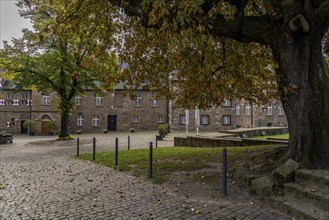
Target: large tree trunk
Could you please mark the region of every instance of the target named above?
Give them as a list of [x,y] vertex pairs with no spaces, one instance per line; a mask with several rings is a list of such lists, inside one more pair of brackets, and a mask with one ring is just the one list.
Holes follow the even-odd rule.
[[277,60],[279,65],[279,86],[282,92],[281,98],[287,116],[289,127],[290,139],[289,143],[290,147],[290,157],[295,160],[302,162],[303,166],[319,168],[329,167],[329,79],[324,67],[324,62],[321,47],[321,33],[317,33],[313,31],[307,34],[288,32],[284,33],[275,48],[273,48],[274,56]]
[[70,123],[69,118],[70,120],[69,115],[62,115],[61,118],[61,126],[60,133],[59,137],[62,138],[66,137],[70,135],[69,132],[69,125]]

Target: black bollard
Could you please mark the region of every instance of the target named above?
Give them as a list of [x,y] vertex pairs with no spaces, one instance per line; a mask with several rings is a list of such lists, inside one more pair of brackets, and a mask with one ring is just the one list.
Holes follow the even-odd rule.
[[118,138],[116,138],[115,141],[115,165],[117,168],[118,164]]
[[128,134],[128,150],[130,150],[130,136]]
[[225,147],[226,146],[224,146],[222,154],[222,167],[223,183],[223,195],[226,196],[227,196],[227,151]]
[[149,178],[152,178],[153,172],[152,166],[153,154],[153,144],[154,143],[150,142],[149,147]]
[[97,159],[96,158],[96,139],[97,138],[93,137],[93,160]]
[[79,157],[79,138],[77,138],[77,157]]

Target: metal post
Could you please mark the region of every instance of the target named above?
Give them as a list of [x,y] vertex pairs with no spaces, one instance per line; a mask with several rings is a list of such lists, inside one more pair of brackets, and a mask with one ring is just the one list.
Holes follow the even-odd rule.
[[156,142],[156,148],[158,148],[158,136],[157,134],[155,140],[156,140],[155,144]]
[[93,160],[97,159],[96,158],[96,139],[97,138],[93,137]]
[[130,150],[130,136],[128,134],[128,150]]
[[77,157],[79,157],[79,138],[77,138]]
[[153,144],[154,143],[150,142],[149,147],[149,178],[152,178],[153,172],[152,166],[153,154]]
[[226,196],[227,196],[227,151],[225,147],[226,146],[224,146],[222,154],[222,167],[223,183],[223,195]]
[[118,138],[116,138],[115,141],[115,165],[117,168],[118,164]]

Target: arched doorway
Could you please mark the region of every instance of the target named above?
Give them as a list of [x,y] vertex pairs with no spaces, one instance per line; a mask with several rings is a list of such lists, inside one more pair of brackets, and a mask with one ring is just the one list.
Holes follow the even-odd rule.
[[48,134],[49,130],[50,131],[49,127],[49,123],[51,119],[49,115],[44,115],[41,117],[42,127],[42,134]]

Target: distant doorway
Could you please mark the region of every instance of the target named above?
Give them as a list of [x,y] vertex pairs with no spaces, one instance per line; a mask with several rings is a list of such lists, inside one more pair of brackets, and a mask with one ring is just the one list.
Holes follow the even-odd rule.
[[42,121],[42,134],[48,134],[49,130],[49,121]]
[[50,132],[49,126],[49,122],[51,119],[48,115],[44,115],[41,117],[42,125],[42,134],[48,134],[49,130]]
[[117,115],[108,115],[108,131],[116,131],[117,129]]
[[21,134],[27,134],[28,132],[28,128],[23,126],[23,125],[25,121],[21,121],[21,127],[20,125],[21,129]]

